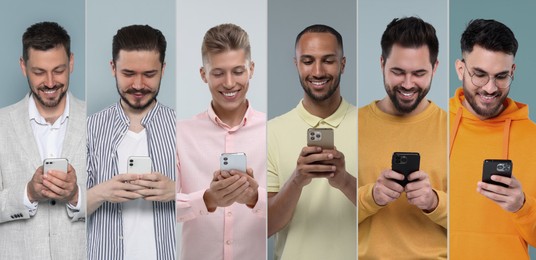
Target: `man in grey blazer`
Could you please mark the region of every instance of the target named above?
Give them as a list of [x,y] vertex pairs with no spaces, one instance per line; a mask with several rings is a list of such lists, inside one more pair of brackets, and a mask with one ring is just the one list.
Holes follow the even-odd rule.
[[[23,54],[20,60],[21,69],[29,84],[30,92],[19,102],[0,110],[0,259],[85,259],[85,207],[86,203],[85,190],[86,175],[85,162],[86,158],[85,141],[86,110],[84,102],[77,99],[68,92],[70,74],[73,69],[74,57],[70,50],[70,37],[59,24],[51,22],[42,22],[30,26],[23,35]],[[49,158],[66,158],[69,162],[67,172],[53,170],[43,173],[43,160]]]

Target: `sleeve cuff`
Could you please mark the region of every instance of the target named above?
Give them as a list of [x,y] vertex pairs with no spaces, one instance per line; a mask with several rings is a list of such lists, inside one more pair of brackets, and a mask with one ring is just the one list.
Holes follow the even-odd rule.
[[252,211],[254,214],[255,215],[262,218],[266,218],[267,197],[267,193],[265,188],[259,186],[258,191],[258,199],[256,204],[253,208]]
[[208,215],[209,213],[205,204],[203,197],[205,190],[201,190],[188,194],[182,193],[178,193],[176,196],[177,218],[177,221],[182,222],[190,220],[196,218],[200,216]]
[[369,184],[362,186],[358,188],[358,214],[359,222],[374,214],[384,207],[379,205],[375,202],[373,197],[372,192],[374,185],[374,183],[369,183]]
[[38,207],[38,202],[30,202],[27,191],[27,184],[24,189],[23,202],[23,203],[28,210],[30,217],[32,217],[36,214]]
[[426,213],[423,211],[424,214],[433,221],[438,224],[446,227],[447,205],[447,196],[445,192],[436,190],[437,189],[433,189],[433,191],[437,194],[438,200],[438,204],[437,206],[432,212]]
[[[73,205],[70,203],[69,202],[66,204],[68,209],[72,211],[80,211],[81,207],[81,197],[83,196],[80,196],[80,192],[79,192],[78,201],[77,199],[77,204],[75,205]],[[81,190],[81,189],[79,185],[78,186],[78,191],[82,191]]]

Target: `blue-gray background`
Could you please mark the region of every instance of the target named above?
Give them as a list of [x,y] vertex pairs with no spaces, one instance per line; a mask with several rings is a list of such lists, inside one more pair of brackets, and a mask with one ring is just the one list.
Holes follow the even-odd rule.
[[[459,43],[461,35],[467,24],[470,20],[480,18],[497,20],[503,23],[513,31],[518,42],[519,46],[515,59],[516,66],[515,75],[515,79],[511,86],[509,96],[515,100],[524,103],[529,104],[530,111],[529,115],[532,120],[536,120],[536,89],[534,85],[534,79],[536,64],[536,35],[534,29],[534,12],[536,9],[536,1],[515,1],[511,2],[494,0],[474,0],[470,1],[454,0],[450,0],[450,57],[451,61],[450,80],[450,96],[454,95],[455,89],[462,85],[458,78],[454,68],[454,61],[461,57],[460,43]],[[530,251],[531,259],[536,259],[536,249],[531,246]]]
[[374,100],[379,100],[386,96],[385,92],[380,64],[381,48],[380,43],[381,37],[387,25],[395,18],[399,18],[409,16],[417,16],[434,26],[439,42],[439,53],[438,57],[439,63],[436,73],[433,79],[431,89],[427,96],[428,99],[433,101],[440,107],[447,111],[448,107],[448,70],[450,66],[448,58],[448,4],[447,0],[436,1],[420,0],[401,1],[393,0],[374,1],[369,0],[365,1],[359,1],[358,10],[358,27],[359,25],[358,38],[359,50],[358,55],[359,59],[358,72],[358,101],[359,107],[367,105]]
[[19,59],[22,54],[22,36],[28,27],[35,23],[45,21],[53,21],[63,26],[68,32],[71,38],[71,50],[74,54],[74,69],[71,75],[69,88],[75,96],[81,99],[85,99],[85,86],[84,82],[85,60],[85,17],[84,0],[51,0],[47,1],[31,0],[23,1],[2,1],[0,5],[0,34],[2,38],[2,48],[0,48],[0,65],[3,75],[3,90],[0,96],[0,108],[18,102],[29,90],[28,83],[21,71],[19,64]]
[[337,30],[343,36],[344,50],[346,58],[346,66],[340,82],[341,94],[349,103],[356,105],[357,78],[356,73],[357,64],[356,47],[357,43],[356,36],[357,32],[356,17],[357,13],[356,1],[296,0],[292,1],[278,0],[269,0],[268,5],[268,114],[269,119],[287,112],[295,107],[303,96],[303,90],[300,84],[296,67],[293,61],[295,54],[294,47],[295,39],[298,33],[309,25],[320,23],[328,25]]
[[140,0],[116,0],[112,1],[102,0],[91,0],[86,3],[87,64],[86,77],[87,81],[87,113],[90,115],[101,110],[118,101],[120,97],[117,93],[115,79],[112,75],[110,64],[112,57],[112,38],[121,27],[136,24],[147,24],[161,31],[166,38],[167,43],[165,72],[162,78],[158,101],[170,107],[175,108],[176,77],[175,73],[176,55],[176,33],[175,0],[160,0],[156,2]]

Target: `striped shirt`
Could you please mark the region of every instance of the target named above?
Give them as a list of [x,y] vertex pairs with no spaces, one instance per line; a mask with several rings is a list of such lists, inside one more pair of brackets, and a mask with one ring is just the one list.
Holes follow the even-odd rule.
[[[117,149],[127,132],[130,122],[119,102],[89,117],[87,124],[87,189],[106,181],[118,174],[118,162]],[[152,171],[161,173],[175,181],[176,172],[175,153],[176,134],[175,111],[158,103],[142,120],[141,124],[145,127],[147,134],[149,156],[152,160]],[[87,227],[88,245],[87,243],[88,259],[123,259],[123,239],[122,204],[105,202],[88,218]],[[176,255],[175,222],[175,201],[168,202],[153,202],[154,224],[157,254],[157,259],[165,259],[174,260]]]

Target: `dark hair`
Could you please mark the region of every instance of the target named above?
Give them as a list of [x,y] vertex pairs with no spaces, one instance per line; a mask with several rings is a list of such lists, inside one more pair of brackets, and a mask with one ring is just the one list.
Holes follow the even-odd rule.
[[166,41],[164,36],[161,31],[148,25],[131,25],[119,29],[113,38],[112,51],[112,56],[114,63],[117,61],[120,50],[131,51],[159,51],[159,58],[162,65],[164,64],[166,47]]
[[384,63],[389,56],[394,43],[406,48],[418,48],[425,45],[428,47],[430,56],[429,58],[433,67],[437,60],[439,44],[436,34],[435,28],[430,24],[417,17],[405,17],[403,18],[395,18],[388,24],[381,38],[382,56]]
[[42,51],[46,51],[61,45],[64,47],[68,58],[70,58],[70,37],[67,32],[63,27],[58,24],[54,22],[42,22],[31,25],[26,30],[22,37],[22,42],[23,48],[22,52],[23,60],[26,62],[29,58],[29,49],[31,48]]
[[295,43],[295,48],[303,35],[303,34],[308,33],[329,33],[335,36],[339,47],[341,51],[341,54],[344,54],[343,47],[343,40],[341,34],[333,28],[329,26],[321,24],[315,24],[310,26],[309,26],[304,29],[297,35]]
[[251,58],[251,49],[248,35],[246,31],[239,26],[231,23],[221,24],[211,28],[206,33],[203,39],[201,51],[202,53],[203,65],[208,61],[208,54],[218,54],[226,51],[233,50],[239,50],[243,49],[245,52],[246,58],[249,62]]
[[464,32],[463,33],[460,41],[462,54],[465,52],[472,52],[474,46],[477,45],[483,47],[484,49],[496,52],[501,52],[515,56],[518,48],[518,43],[512,31],[505,25],[495,20],[476,19],[469,22]]

